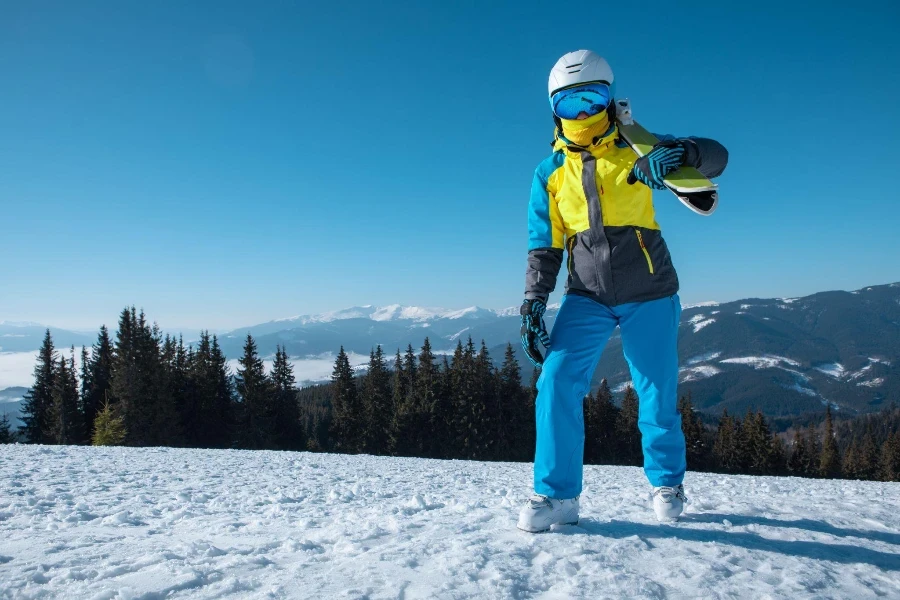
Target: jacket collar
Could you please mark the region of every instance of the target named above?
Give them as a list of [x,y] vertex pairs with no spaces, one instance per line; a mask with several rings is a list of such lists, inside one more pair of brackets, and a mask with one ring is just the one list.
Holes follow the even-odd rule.
[[553,149],[556,151],[563,150],[570,154],[574,154],[580,156],[582,152],[587,151],[596,157],[603,155],[614,145],[619,136],[617,125],[612,125],[609,130],[594,143],[585,147],[576,145],[564,137],[561,131],[557,128],[555,132],[555,139]]

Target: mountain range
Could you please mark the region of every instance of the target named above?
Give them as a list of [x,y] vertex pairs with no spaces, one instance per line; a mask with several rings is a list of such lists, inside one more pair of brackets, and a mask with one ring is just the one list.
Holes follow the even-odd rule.
[[[740,413],[756,407],[773,416],[787,416],[823,410],[824,404],[849,413],[873,411],[900,398],[900,282],[852,291],[827,291],[800,298],[753,298],[724,303],[709,302],[684,306],[679,339],[681,393],[690,392],[697,408],[715,413],[724,409]],[[498,364],[507,343],[514,344],[525,379],[531,376],[530,365],[519,347],[519,317],[517,308],[494,310],[475,307],[457,310],[392,305],[384,307],[360,306],[322,314],[291,317],[237,329],[218,335],[225,354],[232,360],[240,356],[247,333],[253,334],[262,356],[274,354],[277,345],[283,345],[296,362],[330,360],[341,346],[349,353],[366,355],[379,343],[389,355],[410,345],[418,351],[427,335],[437,352],[451,352],[459,341],[465,342],[470,335],[479,345],[483,339]],[[617,393],[631,381],[617,333],[610,341],[594,377],[595,387],[605,377]],[[4,352],[37,350],[45,328],[36,324],[12,324],[0,322],[0,348]],[[51,328],[57,347],[91,345],[95,336]],[[548,308],[546,319],[550,328],[559,308],[557,304]]]

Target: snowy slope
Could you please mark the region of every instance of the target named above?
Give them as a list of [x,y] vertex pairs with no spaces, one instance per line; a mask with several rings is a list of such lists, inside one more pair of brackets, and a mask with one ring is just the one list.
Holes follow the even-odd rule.
[[726,597],[847,598],[900,597],[900,484],[688,474],[689,515],[675,525],[657,525],[642,500],[647,488],[639,468],[587,467],[582,522],[538,536],[515,530],[515,515],[529,491],[530,465],[294,453],[199,450],[0,446],[0,597],[19,598],[405,598],[722,598]]

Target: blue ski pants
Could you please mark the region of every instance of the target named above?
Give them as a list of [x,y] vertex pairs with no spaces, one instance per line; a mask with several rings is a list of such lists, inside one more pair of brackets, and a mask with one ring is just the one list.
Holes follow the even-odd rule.
[[576,295],[566,295],[563,300],[551,333],[551,348],[547,355],[537,386],[536,412],[537,440],[534,467],[534,492],[553,498],[564,499],[581,495],[582,488],[584,440],[583,399],[589,391],[591,380],[604,348],[616,326],[620,327],[623,350],[639,400],[639,421],[644,459],[644,471],[652,486],[675,486],[681,483],[686,469],[686,449],[677,402],[678,364],[677,343],[681,306],[677,295],[656,300],[608,307],[588,298]]

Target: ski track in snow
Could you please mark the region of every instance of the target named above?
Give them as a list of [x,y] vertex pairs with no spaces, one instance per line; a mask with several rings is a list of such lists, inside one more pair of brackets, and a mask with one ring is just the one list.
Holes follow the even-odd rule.
[[515,529],[519,506],[530,493],[531,465],[258,451],[49,447],[16,445],[0,447],[0,598],[156,599],[161,598],[453,598],[867,598],[900,596],[900,484],[694,474],[687,475],[688,513],[676,524],[657,524],[646,504],[647,484],[639,468],[586,466],[581,523],[534,536]]

